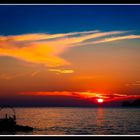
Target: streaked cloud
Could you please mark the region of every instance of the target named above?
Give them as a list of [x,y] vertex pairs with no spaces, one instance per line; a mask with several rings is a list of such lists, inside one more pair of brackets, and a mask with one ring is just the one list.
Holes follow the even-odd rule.
[[[38,92],[21,92],[18,94],[25,95],[37,95],[41,96],[39,95],[46,96],[73,96],[71,95],[77,96],[77,94],[75,94],[75,95],[70,92],[66,91],[60,92],[56,91],[52,92],[40,91]],[[74,93],[76,93],[75,91]]]
[[140,86],[140,81],[136,81],[134,82],[125,84],[125,86]]
[[29,78],[29,76],[34,77],[40,72],[38,71],[35,71],[31,72],[27,72],[15,74],[5,74],[7,73],[0,74],[0,79],[5,80],[10,80],[16,78],[28,76]]
[[83,44],[76,44],[79,45],[88,45],[97,44],[110,42],[122,40],[136,39],[140,39],[140,35],[126,35],[124,36],[119,36],[115,37],[117,36],[113,37],[110,37],[96,40],[96,41],[81,43]]
[[34,77],[39,73],[39,71],[35,71],[31,73],[31,76]]
[[140,35],[126,35],[128,36],[124,36],[114,37],[102,39],[94,42],[95,44],[102,43],[110,42],[115,41],[122,40],[131,39],[135,39],[140,38]]
[[64,70],[58,69],[49,69],[49,71],[59,73],[65,74],[69,74],[74,73],[74,70],[68,69],[62,69]]
[[95,31],[90,31],[76,32],[61,34],[46,34],[48,33],[44,34],[43,33],[31,34],[26,34],[20,35],[10,36],[12,35],[8,36],[0,36],[0,41],[11,41],[9,40],[14,41],[38,41],[52,39],[62,38],[75,35],[82,34],[82,35],[87,34],[96,33],[100,31],[96,30],[93,30]]
[[0,74],[0,79],[5,80],[10,80],[12,77],[6,74]]
[[[9,36],[0,36],[0,56],[6,56],[13,57],[20,60],[35,64],[41,64],[43,65],[51,68],[59,66],[69,65],[72,64],[60,56],[62,54],[69,49],[73,47],[80,47],[81,45],[92,44],[96,44],[110,42],[119,40],[132,39],[140,38],[140,36],[138,35],[125,35],[117,36],[120,34],[124,34],[128,32],[124,31],[119,31],[101,32],[97,30],[92,30],[94,31],[73,32],[60,34],[28,34]],[[73,71],[62,70],[52,69],[51,71],[57,72],[60,73],[72,73]]]
[[28,96],[30,95],[35,96],[72,96],[76,97],[90,100],[94,102],[95,101],[97,100],[95,99],[102,98],[103,98],[105,102],[106,100],[106,102],[114,100],[127,99],[132,98],[136,98],[140,97],[140,95],[132,95],[120,94],[116,93],[108,94],[93,92],[87,91],[80,92],[72,91],[74,92],[64,91],[60,91],[62,92],[58,91],[51,92],[45,91],[40,91],[36,92],[21,92],[18,94]]

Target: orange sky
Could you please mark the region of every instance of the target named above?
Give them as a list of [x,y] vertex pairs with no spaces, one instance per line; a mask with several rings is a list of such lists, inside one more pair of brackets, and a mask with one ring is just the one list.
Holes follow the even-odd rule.
[[29,95],[46,95],[44,96],[51,95],[76,96],[84,98],[98,98],[98,96],[102,96],[102,98],[106,98],[106,101],[110,99],[116,99],[138,97],[140,92],[140,62],[139,64],[140,57],[139,52],[140,36],[135,34],[124,31],[114,31],[104,32],[96,30],[91,31],[75,32],[55,34],[38,34],[40,33],[5,36],[1,34],[0,39],[0,94],[1,97],[20,95],[28,96]]

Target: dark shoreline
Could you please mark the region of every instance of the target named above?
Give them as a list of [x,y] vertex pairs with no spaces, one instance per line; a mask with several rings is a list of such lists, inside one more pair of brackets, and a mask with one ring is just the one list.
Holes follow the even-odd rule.
[[[133,109],[137,108],[140,108],[140,107],[120,107],[122,106],[118,107],[106,107],[98,106],[100,107],[95,107],[85,106],[87,107],[83,106],[12,106],[10,107],[19,108],[95,108],[93,109],[100,108],[113,108],[124,109],[128,109],[126,108],[131,109],[135,108]],[[6,105],[5,108],[7,108]]]

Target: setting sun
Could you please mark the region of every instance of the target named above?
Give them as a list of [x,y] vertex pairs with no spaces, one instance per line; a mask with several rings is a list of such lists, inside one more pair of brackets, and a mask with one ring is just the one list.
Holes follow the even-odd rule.
[[103,103],[105,101],[102,99],[97,99],[98,104],[99,103]]

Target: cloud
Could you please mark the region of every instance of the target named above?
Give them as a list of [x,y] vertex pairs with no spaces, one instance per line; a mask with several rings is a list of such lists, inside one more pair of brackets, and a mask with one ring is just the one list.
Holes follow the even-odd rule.
[[68,69],[60,70],[62,69],[49,69],[49,71],[56,72],[56,73],[69,74],[74,73],[74,70]]
[[[58,92],[59,91],[50,92],[46,91],[48,92],[44,91],[41,91],[37,92],[21,92],[18,94],[25,95],[33,95],[37,96],[35,95],[44,96],[79,96],[77,94],[79,93],[77,92],[70,92],[66,91]],[[76,94],[73,94],[74,93]]]
[[98,98],[100,94],[99,93],[89,92],[80,92],[72,91],[74,92],[64,91],[59,92],[61,91],[55,91],[51,92],[47,91],[40,91],[38,92],[21,92],[18,94],[25,95],[35,95],[50,96],[74,96],[84,98],[94,98],[92,97]]
[[76,44],[79,45],[88,45],[97,44],[110,42],[122,40],[136,39],[140,39],[140,35],[125,35],[125,36],[111,37],[106,38],[97,40],[92,42],[87,42],[80,44]]
[[132,83],[128,83],[124,85],[126,86],[140,86],[140,81],[136,81]]
[[7,73],[1,74],[0,75],[0,79],[5,80],[9,80],[20,77],[29,76],[34,77],[40,72],[38,71],[34,71],[32,72],[28,72],[15,74],[10,75],[12,74],[5,74]]
[[[21,35],[5,36],[0,35],[0,56],[7,56],[16,58],[16,59],[35,64],[41,64],[48,67],[53,68],[60,66],[69,65],[70,65],[70,62],[61,57],[61,53],[62,54],[69,49],[73,47],[80,47],[81,45],[92,44],[96,44],[103,43],[120,40],[140,38],[140,36],[138,35],[133,35],[117,36],[115,35],[123,34],[127,32],[121,31],[120,31],[101,32],[97,30],[92,31],[74,32],[58,34],[25,34]],[[70,71],[57,70],[57,72],[62,73],[69,73]],[[115,37],[109,37],[113,35],[114,35],[116,36]]]
[[54,39],[66,37],[80,34],[82,35],[87,34],[96,33],[100,31],[97,30],[92,30],[94,31],[89,31],[77,32],[73,32],[62,34],[45,34],[41,33],[33,34],[27,34],[19,35],[11,36],[13,35],[7,36],[0,36],[0,41],[11,41],[9,40],[14,41],[38,41],[43,40]]
[[12,77],[6,74],[0,74],[0,79],[5,80],[10,80]]
[[115,37],[107,38],[100,40],[94,42],[94,44],[103,43],[115,41],[129,39],[135,39],[140,38],[140,35],[126,35],[128,36],[123,36]]
[[31,76],[34,77],[39,73],[39,71],[35,71],[31,73]]
[[135,98],[139,98],[140,96],[140,95],[134,95],[118,94],[119,93],[106,94],[94,92],[85,91],[81,92],[72,91],[74,92],[66,91],[55,91],[51,92],[47,91],[37,91],[35,92],[21,92],[18,94],[25,96],[31,96],[29,95],[34,96],[71,96],[81,98],[90,100],[94,102],[95,101],[99,98],[103,98],[105,102],[116,100],[127,99]]

